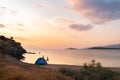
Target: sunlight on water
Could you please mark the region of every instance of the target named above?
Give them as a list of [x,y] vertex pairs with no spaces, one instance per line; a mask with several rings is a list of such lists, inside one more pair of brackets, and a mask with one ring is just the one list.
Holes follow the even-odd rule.
[[49,59],[48,63],[51,64],[60,64],[75,65],[82,65],[86,62],[90,62],[91,60],[95,60],[101,62],[103,66],[110,67],[120,67],[120,50],[42,50],[40,54],[39,55],[37,51],[36,54],[27,54],[23,55],[27,58],[23,61],[28,63],[32,63],[34,64],[37,58],[44,56],[46,59],[48,55]]

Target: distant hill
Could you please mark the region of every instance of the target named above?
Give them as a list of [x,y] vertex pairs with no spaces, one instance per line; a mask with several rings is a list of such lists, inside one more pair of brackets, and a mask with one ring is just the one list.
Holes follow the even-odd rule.
[[65,48],[65,50],[79,50],[76,48]]
[[113,44],[111,45],[107,45],[103,47],[107,48],[120,48],[120,44]]
[[108,45],[102,46],[92,47],[86,49],[109,49],[120,50],[120,44],[111,44],[113,45]]
[[[120,44],[110,44],[112,45],[99,46],[92,47],[86,48],[81,48],[84,49],[109,49],[120,50]],[[82,50],[80,48],[76,48],[70,47],[72,48],[65,48],[65,50]]]

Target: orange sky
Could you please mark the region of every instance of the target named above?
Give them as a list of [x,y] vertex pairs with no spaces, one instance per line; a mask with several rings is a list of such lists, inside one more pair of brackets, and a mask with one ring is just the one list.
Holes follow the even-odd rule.
[[[112,44],[120,43],[120,35],[119,37],[120,31],[120,4],[119,6],[120,2],[119,0],[112,0],[108,1],[100,0],[102,1],[96,0],[92,0],[90,3],[89,0],[51,0],[53,1],[45,0],[16,0],[0,0],[0,35],[4,35],[8,37],[9,37],[13,36],[17,41],[21,42],[24,47],[29,50],[50,49],[63,49],[68,47],[85,48],[83,47]],[[104,4],[109,4],[107,5]]]

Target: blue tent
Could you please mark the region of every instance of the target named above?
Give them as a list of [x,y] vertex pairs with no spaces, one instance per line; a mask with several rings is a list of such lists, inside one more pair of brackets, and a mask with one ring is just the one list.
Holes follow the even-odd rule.
[[35,64],[40,65],[47,65],[47,61],[43,58],[38,58],[35,63]]

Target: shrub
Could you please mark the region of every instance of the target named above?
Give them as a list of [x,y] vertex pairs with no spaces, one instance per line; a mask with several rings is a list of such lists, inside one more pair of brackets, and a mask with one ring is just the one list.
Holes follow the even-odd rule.
[[77,71],[69,69],[63,68],[59,70],[60,72],[68,76],[70,76],[74,78],[76,80],[118,80],[116,79],[117,73],[118,72],[113,72],[112,70],[105,68],[104,69],[101,65],[101,63],[97,62],[94,61],[96,60],[92,60],[91,63],[87,64],[86,62],[83,66],[83,68]]

